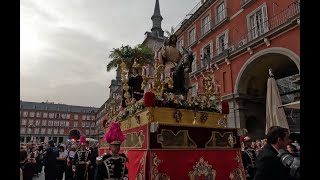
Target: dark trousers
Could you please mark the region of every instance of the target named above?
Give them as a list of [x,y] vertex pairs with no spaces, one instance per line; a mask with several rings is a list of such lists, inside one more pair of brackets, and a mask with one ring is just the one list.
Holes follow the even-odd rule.
[[72,170],[72,166],[70,165],[71,166],[67,166],[65,173],[65,180],[74,180],[74,172]]
[[56,180],[56,176],[57,172],[56,170],[56,166],[54,163],[53,165],[49,165],[45,166],[44,173],[45,171],[45,180]]
[[85,177],[86,171],[86,165],[78,165],[76,168],[75,176],[75,180],[86,180],[86,175]]

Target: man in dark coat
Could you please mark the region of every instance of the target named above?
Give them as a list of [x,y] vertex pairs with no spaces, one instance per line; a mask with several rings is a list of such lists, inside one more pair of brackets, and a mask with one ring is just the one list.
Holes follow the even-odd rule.
[[256,173],[253,179],[254,180],[289,180],[294,179],[289,175],[290,169],[285,167],[278,156],[279,154],[279,150],[284,149],[286,149],[287,146],[290,142],[288,129],[277,126],[274,126],[269,129],[269,131],[267,135],[267,143],[257,157],[256,162]]
[[44,157],[45,165],[45,180],[55,180],[56,178],[57,171],[56,167],[57,159],[59,156],[59,152],[57,148],[55,147],[54,142],[55,141],[51,140],[47,143],[49,144],[49,148],[48,148]]

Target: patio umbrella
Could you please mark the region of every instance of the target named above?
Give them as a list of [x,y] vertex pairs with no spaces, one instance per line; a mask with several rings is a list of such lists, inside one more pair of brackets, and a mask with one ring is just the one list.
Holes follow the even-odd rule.
[[284,108],[296,109],[300,109],[300,101],[296,101],[294,102],[290,102],[292,103],[285,104],[279,107],[279,108],[286,107]]
[[268,129],[272,126],[280,126],[284,128],[289,128],[285,113],[283,108],[278,107],[282,105],[278,87],[276,82],[273,76],[272,71],[273,70],[269,69],[269,76],[267,84],[267,88],[266,105],[266,130],[265,134],[269,133],[268,132]]
[[91,138],[86,138],[86,141],[93,142],[98,142],[98,140]]

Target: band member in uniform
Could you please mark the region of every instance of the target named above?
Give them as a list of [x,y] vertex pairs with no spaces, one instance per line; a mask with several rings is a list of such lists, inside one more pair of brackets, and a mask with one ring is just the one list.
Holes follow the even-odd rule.
[[125,154],[121,153],[122,154],[119,154],[120,148],[121,143],[125,140],[125,138],[120,128],[120,123],[116,122],[112,122],[109,129],[106,133],[104,137],[105,141],[110,144],[110,150],[111,152],[106,154],[106,153],[101,156],[96,158],[96,162],[97,166],[95,174],[95,180],[109,180],[113,179],[128,180],[128,170],[126,166],[126,161],[127,163],[128,159]]
[[85,136],[81,136],[80,139],[79,144],[80,142],[80,149],[77,151],[76,152],[73,160],[73,164],[75,167],[75,180],[86,180],[87,175],[88,171],[88,167],[90,164],[91,155],[90,151],[86,149]]
[[244,151],[242,153],[242,159],[244,167],[246,174],[247,180],[252,180],[254,176],[255,172],[255,164],[256,154],[255,149],[254,149],[251,147],[252,143],[252,141],[250,137],[248,136],[246,136],[243,141],[244,141]]

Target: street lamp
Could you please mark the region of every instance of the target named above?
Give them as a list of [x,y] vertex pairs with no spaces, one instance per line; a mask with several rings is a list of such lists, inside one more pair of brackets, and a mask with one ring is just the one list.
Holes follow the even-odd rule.
[[30,142],[32,138],[32,130],[35,126],[36,127],[33,123],[30,123],[28,127],[31,129],[30,136]]
[[92,123],[94,119],[93,118],[94,112],[95,114],[94,110],[90,111],[91,115],[92,113],[90,120],[91,118],[91,122],[89,124],[89,136],[91,139],[91,133]]

